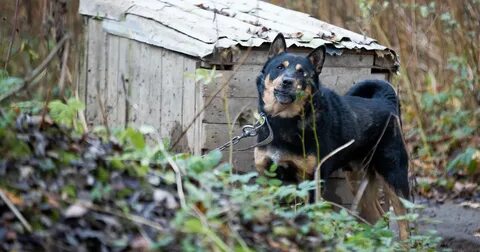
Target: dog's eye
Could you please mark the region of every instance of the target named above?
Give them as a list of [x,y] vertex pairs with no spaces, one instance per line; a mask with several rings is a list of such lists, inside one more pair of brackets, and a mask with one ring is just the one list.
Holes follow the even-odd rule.
[[280,65],[279,66],[278,64],[277,69],[282,70],[284,69],[284,65],[282,64]]

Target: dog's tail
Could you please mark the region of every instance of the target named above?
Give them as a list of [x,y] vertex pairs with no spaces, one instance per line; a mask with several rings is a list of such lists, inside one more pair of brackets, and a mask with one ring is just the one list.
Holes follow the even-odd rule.
[[397,94],[393,86],[389,82],[382,80],[363,80],[356,83],[345,95],[364,97],[362,98],[376,98],[385,99],[391,103],[396,109],[396,115],[400,115],[400,102],[398,98]]

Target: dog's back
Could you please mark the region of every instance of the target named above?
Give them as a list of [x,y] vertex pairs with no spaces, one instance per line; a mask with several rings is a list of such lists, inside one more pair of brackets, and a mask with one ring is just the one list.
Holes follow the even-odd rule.
[[385,99],[391,102],[396,108],[400,108],[400,104],[396,93],[394,89],[390,83],[386,81],[382,80],[363,80],[356,83],[345,95],[362,97],[365,98],[372,98]]

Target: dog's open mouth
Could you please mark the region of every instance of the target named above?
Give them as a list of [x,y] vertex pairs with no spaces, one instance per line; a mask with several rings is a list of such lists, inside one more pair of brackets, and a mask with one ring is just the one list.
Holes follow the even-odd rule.
[[295,95],[290,93],[291,92],[283,91],[275,89],[274,92],[275,100],[281,104],[289,104],[293,102],[295,98]]

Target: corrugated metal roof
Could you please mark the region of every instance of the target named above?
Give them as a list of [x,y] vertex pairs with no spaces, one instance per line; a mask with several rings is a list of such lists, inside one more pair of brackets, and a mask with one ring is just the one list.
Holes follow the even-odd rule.
[[189,55],[202,58],[213,53],[216,48],[228,48],[235,45],[239,45],[247,47],[257,47],[267,42],[271,42],[279,32],[283,33],[287,39],[287,46],[314,48],[324,44],[330,44],[339,49],[360,49],[378,51],[381,55],[392,53],[393,58],[396,58],[393,51],[379,44],[373,39],[327,23],[314,18],[307,14],[283,8],[266,2],[254,0],[110,0],[80,0],[80,14],[87,15],[104,19],[103,26],[108,32],[183,53]]

